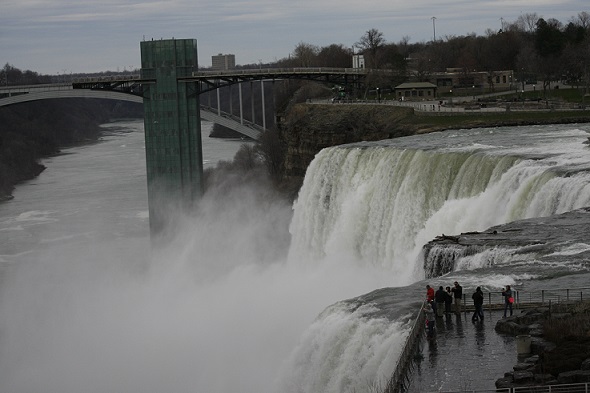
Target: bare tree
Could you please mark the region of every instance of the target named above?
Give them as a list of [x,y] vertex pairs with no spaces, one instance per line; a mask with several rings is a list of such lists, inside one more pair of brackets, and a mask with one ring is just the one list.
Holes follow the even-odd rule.
[[576,20],[575,18],[574,23],[585,29],[586,29],[590,28],[590,13],[583,11],[578,14]]
[[355,45],[355,46],[360,48],[364,53],[369,55],[367,59],[371,68],[379,68],[378,59],[378,53],[385,43],[385,39],[383,37],[383,33],[378,30],[373,28],[367,31],[360,39]]
[[318,65],[322,67],[334,67],[347,68],[351,67],[351,49],[347,48],[342,45],[333,44],[326,47],[322,47],[319,51],[318,56]]
[[266,166],[268,173],[272,179],[276,182],[280,181],[283,172],[286,149],[284,143],[280,140],[280,136],[278,132],[274,130],[267,130],[262,133],[255,148],[258,155],[259,155]]
[[314,45],[302,42],[300,42],[296,47],[293,54],[293,59],[298,67],[309,67],[313,66],[317,58],[319,52],[319,48]]
[[523,32],[531,33],[535,32],[537,26],[537,22],[542,18],[536,13],[527,13],[520,15],[517,19],[516,24]]
[[403,36],[397,44],[398,49],[400,54],[406,59],[408,56],[409,52],[409,48],[410,36]]

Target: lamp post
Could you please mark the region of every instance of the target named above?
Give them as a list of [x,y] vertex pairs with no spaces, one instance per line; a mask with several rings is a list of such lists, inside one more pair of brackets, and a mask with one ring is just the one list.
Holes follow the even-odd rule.
[[435,21],[437,18],[433,16],[431,19],[432,19],[433,27],[433,42],[437,41],[436,40],[435,22]]
[[475,103],[475,87],[476,86],[472,85],[472,90],[473,100]]

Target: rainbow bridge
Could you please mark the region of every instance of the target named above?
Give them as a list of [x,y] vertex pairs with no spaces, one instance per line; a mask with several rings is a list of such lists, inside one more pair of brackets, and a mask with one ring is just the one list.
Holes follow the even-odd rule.
[[[197,41],[193,39],[171,39],[141,42],[141,70],[139,75],[133,75],[78,79],[68,83],[61,83],[45,85],[11,86],[0,88],[0,106],[12,105],[28,101],[61,98],[94,98],[111,99],[143,103],[149,205],[151,234],[159,233],[172,218],[172,211],[182,211],[200,197],[203,191],[203,171],[200,121],[204,119],[225,126],[256,140],[266,129],[264,110],[262,125],[244,121],[242,102],[242,84],[293,79],[360,87],[369,71],[362,69],[334,68],[306,68],[235,70],[204,72],[198,70],[197,55]],[[240,117],[220,111],[219,88],[232,85],[238,85]],[[201,105],[200,95],[217,90],[217,109]],[[264,106],[264,87],[262,86],[260,101]]]

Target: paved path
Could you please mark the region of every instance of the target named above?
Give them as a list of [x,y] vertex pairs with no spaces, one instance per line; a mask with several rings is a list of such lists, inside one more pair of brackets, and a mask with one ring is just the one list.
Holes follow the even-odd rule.
[[514,336],[497,333],[494,328],[498,319],[502,318],[503,311],[485,311],[485,321],[473,323],[471,319],[471,313],[464,313],[459,316],[453,314],[437,319],[437,330],[436,337],[428,340],[424,337],[420,345],[419,358],[409,376],[411,381],[407,392],[438,392],[474,390],[481,391],[495,391],[495,381],[513,368],[518,361],[516,349],[516,340]]

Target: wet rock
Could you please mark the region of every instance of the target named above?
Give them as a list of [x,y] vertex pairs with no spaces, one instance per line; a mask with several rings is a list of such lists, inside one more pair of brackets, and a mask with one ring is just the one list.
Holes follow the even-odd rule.
[[542,337],[543,335],[543,330],[541,329],[530,329],[528,334],[534,337]]
[[573,314],[569,313],[552,313],[551,315],[551,319],[553,319],[557,320],[571,318]]
[[528,326],[519,324],[517,317],[512,317],[500,320],[496,324],[495,329],[496,331],[516,336],[517,335],[528,334],[529,330]]
[[513,382],[516,384],[526,384],[530,383],[534,381],[534,376],[533,372],[529,371],[515,371],[513,375]]
[[589,358],[582,362],[581,366],[581,370],[590,370],[590,358]]
[[[587,359],[590,352],[590,337],[577,337],[569,336],[561,338],[560,342],[551,350],[542,353],[539,364],[543,367],[544,372],[550,373],[554,375],[559,375],[565,372],[580,370],[582,363]],[[586,372],[590,372],[590,370],[583,370]]]
[[535,365],[530,363],[517,363],[517,364],[513,366],[514,371],[530,371],[535,368]]
[[540,326],[537,322],[544,319],[546,314],[538,312],[534,312],[528,313],[528,312],[523,315],[518,316],[516,321],[520,324],[527,325],[531,325],[536,324],[534,325]]
[[560,373],[557,378],[558,383],[562,384],[566,384],[581,383],[590,382],[590,370],[576,370],[570,371]]
[[537,363],[539,359],[539,355],[534,355],[529,357],[528,356],[525,360],[524,358],[524,363],[535,364]]
[[555,381],[555,377],[553,375],[549,374],[534,374],[534,382],[538,384],[547,384],[551,381]]
[[497,380],[496,380],[495,384],[496,388],[501,389],[510,388],[514,387],[513,381],[512,377],[505,377]]
[[546,341],[542,338],[538,337],[532,337],[531,340],[531,352],[537,354],[539,354],[550,351],[556,348],[556,344]]

